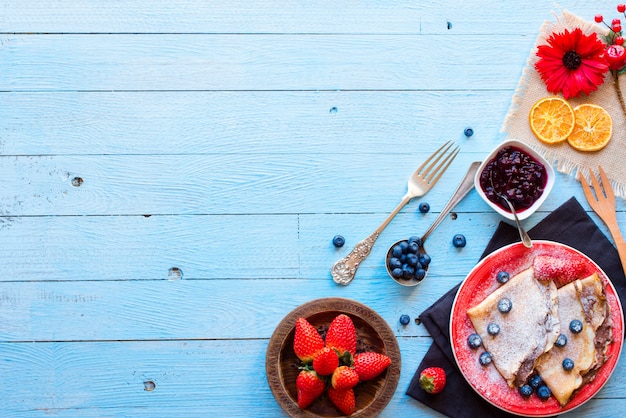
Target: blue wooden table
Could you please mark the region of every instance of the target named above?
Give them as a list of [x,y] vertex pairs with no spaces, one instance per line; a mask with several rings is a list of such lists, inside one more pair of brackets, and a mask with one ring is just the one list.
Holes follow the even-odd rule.
[[[414,318],[469,273],[501,219],[472,191],[430,237],[427,247],[435,259],[427,280],[415,288],[403,288],[388,278],[384,265],[385,250],[396,240],[424,231],[443,207],[471,161],[480,160],[504,137],[500,130],[540,24],[553,18],[553,1],[360,1],[272,2],[173,0],[169,1],[5,0],[0,6],[0,238],[0,417],[50,416],[115,417],[285,416],[266,383],[265,354],[270,336],[282,318],[299,305],[321,297],[345,297],[364,303],[380,314],[395,332],[402,354],[402,372],[396,392],[381,417],[438,415],[404,393],[431,340],[423,325],[398,323],[402,313]],[[352,284],[343,288],[331,280],[329,267],[378,226],[405,194],[408,175],[446,139],[461,144],[461,154],[430,193],[407,206],[384,231]],[[626,364],[623,358],[604,390],[570,416],[607,416],[626,409]],[[529,228],[574,195],[607,234],[608,230],[591,210],[575,177],[559,173],[555,192],[524,225]],[[616,15],[614,2],[562,0],[559,6],[591,21],[596,13]],[[626,233],[626,203],[618,198],[618,221]],[[457,232],[466,235],[467,247],[455,249],[450,241]],[[338,250],[330,243],[336,233],[344,236],[347,244]],[[421,201],[430,203],[431,211],[423,215],[416,208]],[[474,129],[473,137],[464,136],[466,126]]]

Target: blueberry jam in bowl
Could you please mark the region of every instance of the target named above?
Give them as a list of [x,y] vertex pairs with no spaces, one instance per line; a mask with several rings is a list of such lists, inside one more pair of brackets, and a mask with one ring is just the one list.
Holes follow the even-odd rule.
[[484,160],[477,172],[475,179],[475,188],[483,200],[497,212],[509,220],[514,220],[514,217],[503,197],[504,195],[509,200],[515,209],[520,220],[526,219],[538,209],[548,196],[554,184],[555,178],[553,167],[540,154],[522,142],[515,140],[507,140],[495,148]]

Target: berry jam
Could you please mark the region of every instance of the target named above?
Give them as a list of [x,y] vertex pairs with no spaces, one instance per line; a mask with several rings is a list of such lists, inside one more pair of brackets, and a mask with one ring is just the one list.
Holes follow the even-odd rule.
[[547,182],[547,174],[544,166],[519,148],[512,146],[507,146],[500,150],[494,158],[488,162],[480,176],[480,185],[488,199],[510,213],[509,205],[498,195],[505,195],[517,212],[522,212],[534,204],[542,194]]

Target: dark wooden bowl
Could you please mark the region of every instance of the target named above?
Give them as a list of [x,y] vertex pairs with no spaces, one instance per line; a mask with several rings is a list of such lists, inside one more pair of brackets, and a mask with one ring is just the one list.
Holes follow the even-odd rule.
[[399,347],[395,336],[385,320],[367,306],[352,300],[341,298],[323,298],[306,303],[293,310],[280,322],[270,339],[266,355],[266,373],[268,382],[274,396],[279,404],[292,417],[338,417],[343,415],[324,394],[305,410],[300,409],[297,403],[295,382],[299,371],[300,361],[294,353],[293,346],[296,319],[303,316],[324,335],[331,321],[339,314],[347,314],[353,321],[357,332],[358,342],[357,351],[374,351],[385,354],[393,361],[386,371],[371,381],[361,382],[355,387],[356,403],[356,411],[351,417],[374,417],[380,413],[389,402],[395,391],[400,377],[401,359]]

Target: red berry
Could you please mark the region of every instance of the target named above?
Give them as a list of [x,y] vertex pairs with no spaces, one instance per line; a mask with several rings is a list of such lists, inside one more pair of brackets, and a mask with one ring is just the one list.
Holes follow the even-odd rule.
[[364,352],[357,354],[354,358],[354,367],[361,381],[365,381],[373,379],[382,373],[391,363],[391,359],[386,355],[375,352]]
[[341,390],[334,389],[333,387],[329,387],[327,391],[328,396],[332,402],[343,414],[348,415],[353,414],[356,410],[356,400],[355,395],[353,389]]
[[584,278],[589,272],[585,263],[579,260],[569,260],[547,255],[537,255],[533,261],[533,265],[535,277],[541,281],[553,280],[556,286],[560,287],[574,280]]
[[617,11],[621,13],[624,13],[626,10],[626,4],[618,4],[617,7]]
[[337,350],[341,358],[347,350],[353,357],[356,353],[357,336],[355,327],[353,321],[346,314],[341,314],[334,318],[330,325],[326,335],[326,346]]
[[325,391],[325,383],[314,371],[302,370],[296,378],[297,400],[298,404],[301,409],[305,409],[318,397]]
[[296,322],[294,341],[294,351],[297,357],[304,362],[309,362],[313,360],[315,354],[324,347],[324,342],[317,330],[304,318],[298,318]]
[[621,20],[618,18],[616,18],[612,20],[612,25],[619,24],[621,24]]
[[614,39],[614,43],[617,45],[623,45],[624,43],[624,38],[622,36],[618,36]]
[[430,367],[423,370],[420,374],[420,380],[419,378],[420,386],[428,393],[435,394],[440,392],[444,389],[446,382],[446,373],[442,368],[438,367]]
[[613,24],[612,27],[613,32],[617,32],[616,33],[621,31],[622,29],[621,24],[617,23],[619,24]]
[[594,18],[595,22],[600,23],[603,21],[603,16],[600,14],[596,14]]
[[329,347],[325,347],[314,355],[313,363],[313,367],[316,372],[320,375],[324,376],[332,374],[339,365],[339,359],[335,350]]
[[338,390],[344,390],[352,388],[359,383],[359,377],[354,368],[346,366],[340,366],[334,370],[332,375],[331,380],[332,387]]

